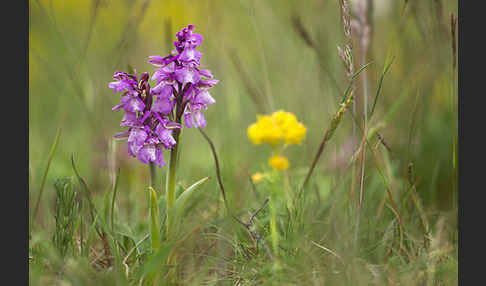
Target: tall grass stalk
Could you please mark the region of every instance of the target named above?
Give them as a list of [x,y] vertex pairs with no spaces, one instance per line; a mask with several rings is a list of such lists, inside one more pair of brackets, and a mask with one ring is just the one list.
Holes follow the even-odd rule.
[[[370,22],[370,10],[371,0],[362,0],[356,3],[356,19],[352,20],[351,26],[354,27],[358,35],[359,39],[361,58],[361,65],[364,65],[366,61],[370,40],[371,29]],[[365,166],[366,158],[366,148],[361,148],[360,172],[359,193],[356,218],[355,245],[357,245],[360,221],[362,203],[363,199],[364,191]],[[367,134],[368,114],[367,110],[368,102],[368,87],[367,72],[365,69],[361,78],[362,80],[362,91],[361,93],[362,97],[363,135],[362,144],[364,144]]]

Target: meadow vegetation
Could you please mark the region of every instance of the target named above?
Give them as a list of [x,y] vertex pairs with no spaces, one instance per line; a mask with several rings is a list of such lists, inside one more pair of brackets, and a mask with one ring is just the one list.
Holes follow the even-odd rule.
[[[29,285],[458,285],[457,168],[458,104],[457,78],[457,0],[409,1],[283,0],[120,1],[100,0],[66,1],[29,0]],[[198,49],[202,53],[201,68],[209,69],[219,82],[209,91],[216,102],[204,111],[206,127],[180,128],[174,186],[165,186],[170,176],[170,148],[163,149],[166,166],[156,167],[129,156],[127,141],[112,137],[119,132],[123,113],[111,111],[121,100],[109,86],[115,71],[154,73],[155,67],[148,62],[151,55],[168,55],[174,48],[175,34],[191,23],[204,38]],[[154,88],[158,83],[149,78],[147,82]]]

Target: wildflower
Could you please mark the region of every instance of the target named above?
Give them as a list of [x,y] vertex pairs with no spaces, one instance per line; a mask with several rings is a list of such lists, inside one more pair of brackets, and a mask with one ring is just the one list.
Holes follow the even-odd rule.
[[139,81],[136,75],[116,71],[112,77],[117,81],[109,83],[109,87],[114,89],[114,93],[124,91],[120,100],[121,104],[114,106],[112,110],[118,110],[122,109],[126,112],[119,126],[129,127],[128,131],[120,132],[113,137],[118,138],[127,138],[128,148],[128,154],[133,157],[137,157],[142,162],[146,164],[151,162],[160,167],[164,166],[165,164],[161,147],[168,149],[172,148],[176,143],[171,132],[181,126],[171,123],[167,116],[163,107],[160,102],[160,98],[156,99],[155,104],[151,104],[153,100],[152,93],[158,97],[164,97],[163,91],[151,90],[148,82],[149,74],[144,72]]
[[251,125],[248,129],[248,135],[254,144],[259,144],[266,143],[272,146],[276,146],[281,143],[281,139],[283,138],[283,132],[278,126],[272,117],[267,115],[257,116],[257,123]]
[[164,114],[171,113],[178,101],[184,117],[184,126],[190,128],[194,126],[203,128],[207,125],[202,110],[207,109],[207,104],[214,104],[215,100],[210,95],[208,89],[212,88],[219,81],[214,79],[211,71],[199,68],[202,55],[196,48],[201,45],[203,38],[200,34],[193,33],[194,25],[188,25],[176,34],[178,41],[174,42],[175,50],[170,54],[165,57],[157,56],[150,56],[149,63],[158,67],[152,77],[158,84],[153,89],[159,93],[156,104],[157,110]]
[[269,158],[268,162],[270,166],[274,169],[279,171],[283,171],[287,169],[289,166],[289,162],[287,158],[283,156],[277,155]]
[[303,124],[299,122],[294,122],[287,130],[286,128],[285,137],[285,142],[288,144],[295,144],[300,145],[305,138],[306,134],[306,128]]
[[250,125],[247,131],[249,137],[254,144],[259,144],[266,143],[274,147],[275,147],[282,143],[285,143],[289,145],[294,144],[298,144],[300,145],[305,138],[306,134],[306,128],[302,123],[298,122],[294,114],[280,110],[270,115],[261,115],[257,116],[257,122]]
[[251,177],[252,182],[256,183],[260,183],[263,180],[264,176],[262,173],[256,172],[258,173],[253,174]]
[[306,128],[302,123],[298,122],[296,117],[293,113],[279,110],[269,115],[257,115],[257,122],[250,125],[247,130],[247,134],[253,144],[257,145],[262,144],[267,144],[271,146],[274,156],[269,159],[269,163],[272,168],[278,170],[284,170],[288,168],[289,163],[287,158],[279,155],[278,154],[289,145],[295,144],[300,145],[305,138],[306,134]]
[[[114,81],[107,84],[115,93],[122,92],[120,103],[111,109],[115,111],[123,109],[125,113],[119,126],[130,128],[126,131],[116,134],[114,138],[127,138],[128,146],[128,154],[146,164],[152,162],[161,167],[165,165],[162,148],[169,150],[177,144],[173,134],[174,130],[182,129],[181,118],[183,114],[185,127],[206,127],[206,122],[202,110],[206,110],[209,103],[214,105],[215,101],[207,91],[219,82],[213,78],[211,71],[199,68],[202,55],[196,48],[201,45],[203,37],[199,34],[193,33],[194,25],[188,25],[176,34],[177,40],[174,44],[175,50],[165,57],[157,56],[150,56],[148,62],[157,67],[151,78],[147,72],[143,73],[138,80],[137,74],[129,74],[125,72],[116,71],[113,76]],[[151,89],[149,79],[156,81],[156,85]]]

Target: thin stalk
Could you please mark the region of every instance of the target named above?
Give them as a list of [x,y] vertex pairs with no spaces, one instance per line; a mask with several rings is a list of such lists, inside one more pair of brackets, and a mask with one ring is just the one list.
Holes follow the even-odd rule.
[[288,209],[293,209],[293,197],[291,193],[292,192],[291,189],[288,172],[284,172],[283,175],[284,181],[284,185],[283,187],[285,194],[287,202],[287,205]]
[[[171,150],[170,154],[169,165],[166,183],[167,209],[167,218],[166,222],[167,238],[169,238],[171,227],[170,223],[169,216],[174,205],[175,197],[175,185],[178,156],[178,147],[180,144],[180,129],[174,129],[173,136],[176,143]],[[175,122],[180,124],[183,112],[184,107],[182,101],[184,91],[181,91],[176,98],[177,98],[176,107]]]
[[[361,49],[361,64],[364,65],[367,55],[370,42],[372,28],[370,22],[371,22],[370,18],[372,3],[370,0],[362,0],[356,8],[356,12],[357,22],[359,25],[358,29],[359,41]],[[359,229],[360,223],[361,207],[363,199],[366,156],[366,149],[367,148],[362,148],[360,167],[360,186],[358,200],[355,235],[355,244],[357,247]],[[367,137],[368,107],[368,88],[367,71],[365,70],[362,76],[362,100],[363,107],[362,111],[363,117],[363,147],[364,147],[364,143]]]
[[261,208],[254,213],[251,217],[248,223],[243,222],[237,217],[233,213],[229,207],[228,204],[225,191],[220,172],[218,157],[213,142],[201,128],[197,127],[197,128],[208,143],[212,152],[215,164],[216,173],[218,181],[219,186],[222,194],[225,207],[229,215],[240,224],[247,229],[253,238],[260,244],[267,254],[267,256],[273,261],[273,256],[262,238],[257,231],[252,229],[253,218],[265,207],[269,200],[268,197],[264,202]]
[[154,162],[149,162],[150,176],[150,186],[155,189],[156,177],[156,171]]
[[270,223],[271,237],[273,250],[276,255],[278,256],[278,246],[279,238],[277,229],[276,218],[276,208],[274,200],[271,200],[270,203],[271,218]]
[[[362,148],[361,166],[360,168],[361,172],[360,177],[360,185],[358,201],[358,205],[356,221],[355,239],[355,243],[357,243],[358,239],[360,221],[362,200],[363,200],[364,186],[365,169],[366,153],[366,148]],[[367,121],[368,117],[367,112],[367,107],[368,103],[367,100],[368,96],[367,87],[367,74],[364,70],[362,79],[363,83],[363,94],[362,92],[363,98],[363,129],[363,145],[367,135]],[[364,47],[364,50],[362,52],[362,63],[364,64],[366,60],[367,47]]]
[[177,163],[178,147],[179,143],[180,145],[179,139],[180,131],[175,129],[174,134],[174,138],[177,143],[171,150],[170,155],[170,159],[168,171],[168,179],[166,187],[167,187],[167,193],[168,199],[167,201],[168,205],[169,210],[173,207],[175,198],[175,179]]
[[345,112],[353,102],[353,94],[350,94],[347,100],[343,103],[334,116],[321,142],[318,150],[312,162],[309,170],[299,191],[298,198],[300,198],[306,186],[307,185],[315,167],[325,147],[327,142],[331,139],[336,129],[341,121],[342,117]]

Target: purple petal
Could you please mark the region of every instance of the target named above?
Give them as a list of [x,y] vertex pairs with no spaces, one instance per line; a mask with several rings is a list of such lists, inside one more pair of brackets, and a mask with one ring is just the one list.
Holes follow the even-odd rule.
[[206,126],[206,121],[204,116],[202,112],[198,110],[193,110],[192,112],[188,112],[184,113],[184,122],[186,127],[191,128],[192,128],[194,124],[196,126],[194,127],[203,128]]
[[215,87],[213,86],[219,82],[219,80],[218,80],[200,80],[197,85],[198,88],[210,88]]
[[189,38],[188,41],[190,41],[192,45],[196,46],[200,46],[202,42],[203,38],[201,34],[196,33],[192,34]]
[[128,95],[121,98],[121,102],[124,104],[124,109],[129,112],[142,111],[144,110],[145,106],[145,105],[141,99],[137,96],[132,96]]
[[127,150],[128,155],[132,157],[137,157],[135,156],[137,155],[132,152],[130,147],[128,147]]
[[165,165],[165,163],[163,157],[163,152],[153,144],[149,144],[151,145],[146,145],[139,150],[138,155],[138,159],[142,162],[146,164],[150,162],[154,162],[157,166],[161,167]]
[[[149,110],[145,112],[141,120],[139,121],[143,124],[148,117],[149,115],[150,117],[151,111]],[[149,128],[149,127],[145,125],[144,128]]]
[[139,123],[137,119],[137,117],[136,112],[125,112],[123,119],[121,121],[120,126],[127,126],[132,127],[138,125]]
[[172,94],[172,92],[173,90],[171,85],[167,85],[166,83],[162,82],[158,84],[158,85],[151,89],[151,93],[154,94],[158,94],[160,97],[165,98],[169,98]]
[[185,62],[194,62],[199,63],[200,59],[202,56],[201,52],[198,51],[194,48],[185,48],[181,54],[179,58],[180,61]]
[[210,70],[199,70],[199,74],[202,76],[209,78],[213,78],[213,76]]
[[122,132],[117,133],[112,137],[118,139],[124,138],[128,138],[130,132],[128,131],[124,131]]
[[113,107],[112,110],[113,111],[115,111],[120,109],[124,106],[123,102],[122,104],[119,104]]
[[201,90],[199,94],[197,96],[197,101],[206,104],[214,104],[215,102],[214,98],[212,97],[211,96],[208,91],[204,89],[205,90]]
[[160,124],[156,127],[155,132],[159,138],[166,149],[170,149],[172,146],[176,145],[176,142],[172,135],[172,130],[170,130],[164,127],[163,124]]
[[137,154],[139,150],[143,147],[146,139],[147,139],[148,135],[143,129],[137,128],[135,128],[131,130],[131,131],[127,141],[128,143],[129,148],[133,154]]
[[138,158],[142,163],[147,164],[151,161],[155,161],[156,157],[156,149],[154,145],[145,145],[139,150],[138,154]]
[[181,82],[181,83],[185,84],[189,82],[191,83],[195,83],[199,81],[200,77],[198,72],[193,68],[188,67],[184,67],[177,70],[176,70],[175,74],[177,81]]
[[170,129],[181,129],[182,127],[183,126],[179,123],[170,121],[165,121],[164,124],[165,128]]
[[109,88],[113,88],[114,93],[122,91],[129,88],[130,84],[124,81],[119,81],[115,82],[110,82],[108,86]]
[[157,148],[156,153],[156,159],[154,163],[158,166],[161,167],[165,166],[166,164],[164,160],[163,153],[161,149]]
[[155,102],[152,107],[152,110],[156,112],[159,112],[165,115],[170,114],[172,111],[174,107],[174,101],[168,98],[164,98],[160,96],[157,96]]
[[158,66],[163,66],[165,62],[163,57],[154,55],[155,56],[149,56],[149,60],[148,62],[153,65]]

